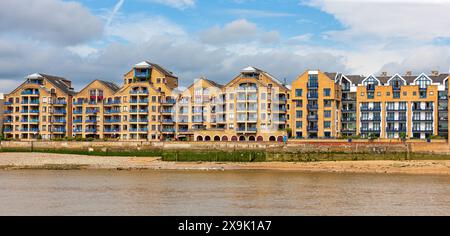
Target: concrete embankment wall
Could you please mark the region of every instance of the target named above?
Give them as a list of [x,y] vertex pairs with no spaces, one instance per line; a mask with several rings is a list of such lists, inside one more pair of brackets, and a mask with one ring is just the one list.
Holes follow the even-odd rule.
[[368,153],[372,154],[383,153],[403,153],[405,152],[433,154],[450,154],[449,144],[444,140],[434,140],[430,143],[421,141],[393,142],[379,142],[359,141],[348,142],[345,140],[318,140],[311,141],[291,141],[287,144],[281,143],[220,142],[126,142],[122,141],[106,142],[70,142],[62,141],[58,142],[48,141],[35,141],[31,142],[13,141],[4,141],[0,142],[0,148],[4,150],[11,150],[15,149],[26,150],[91,150],[99,151],[112,150],[119,151],[154,150],[217,150],[221,151],[246,150],[253,150],[273,152],[331,153]]

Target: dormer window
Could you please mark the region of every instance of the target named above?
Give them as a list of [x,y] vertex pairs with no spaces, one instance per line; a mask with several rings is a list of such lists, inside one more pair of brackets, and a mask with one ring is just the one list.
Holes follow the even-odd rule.
[[366,86],[367,90],[371,90],[371,91],[375,90],[375,87],[379,85],[379,81],[373,77],[372,76],[368,78],[363,82],[364,86]]
[[389,83],[393,88],[393,90],[400,90],[401,88],[401,86],[405,85],[405,81],[397,75],[388,81]]
[[427,77],[422,75],[422,76],[415,81],[415,84],[418,85],[420,90],[426,90],[428,85],[431,85],[431,79],[427,78]]

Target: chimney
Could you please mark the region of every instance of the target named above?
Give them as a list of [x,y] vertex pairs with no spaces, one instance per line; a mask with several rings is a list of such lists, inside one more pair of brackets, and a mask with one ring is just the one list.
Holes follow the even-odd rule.
[[408,76],[412,76],[412,71],[407,71],[405,75]]
[[431,71],[431,75],[434,76],[438,76],[439,75],[439,71]]
[[382,72],[381,75],[382,76],[386,77],[388,73],[386,72]]

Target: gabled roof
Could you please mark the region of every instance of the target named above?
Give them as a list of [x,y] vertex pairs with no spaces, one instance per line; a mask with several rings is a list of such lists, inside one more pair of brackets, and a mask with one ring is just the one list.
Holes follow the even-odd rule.
[[281,81],[274,76],[267,72],[258,68],[251,66],[250,66],[241,70],[241,73],[252,73],[250,72],[263,74],[265,75],[275,82],[280,86],[288,90],[289,90]]
[[324,72],[324,74],[332,80],[336,80],[335,79],[338,74],[339,73],[333,72]]
[[343,75],[343,78],[345,78],[349,80],[352,84],[357,85],[361,83],[362,83],[362,82],[364,78],[364,76],[360,75]]
[[144,61],[140,63],[139,63],[134,66],[134,68],[151,68],[153,67],[162,72],[164,75],[177,78],[177,76],[172,72],[157,64],[149,62],[150,61]]
[[25,77],[28,79],[32,79],[43,78],[59,89],[63,92],[67,94],[71,95],[75,94],[75,92],[71,86],[71,81],[61,77],[50,75],[40,73],[36,73]]
[[112,91],[117,92],[120,88],[119,86],[112,82],[105,81],[101,80],[98,80],[98,81],[106,86],[112,90]]

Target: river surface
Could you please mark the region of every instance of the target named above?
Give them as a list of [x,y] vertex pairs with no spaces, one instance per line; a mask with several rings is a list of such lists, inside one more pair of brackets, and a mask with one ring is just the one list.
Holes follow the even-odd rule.
[[181,215],[185,216],[196,215],[319,215],[450,215],[450,176],[362,174],[345,174],[266,171],[231,171],[219,172],[169,171],[65,171],[25,170],[23,171],[0,171],[0,215]]

